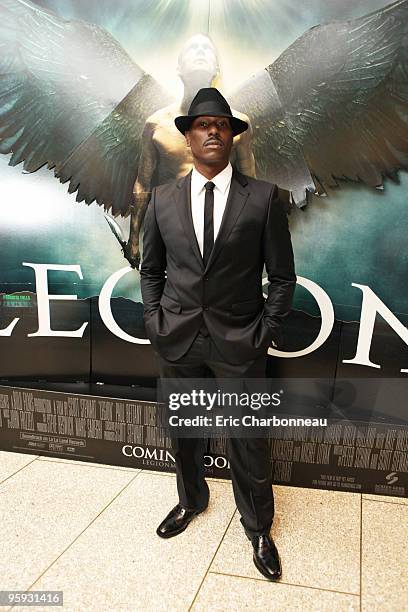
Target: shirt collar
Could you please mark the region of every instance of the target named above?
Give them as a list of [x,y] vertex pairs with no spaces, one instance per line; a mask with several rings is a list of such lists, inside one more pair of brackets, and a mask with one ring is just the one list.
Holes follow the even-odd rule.
[[[212,179],[211,179],[217,189],[223,194],[225,194],[227,189],[230,184],[232,176],[232,166],[230,161],[227,166],[218,174]],[[191,192],[193,196],[197,196],[201,193],[204,188],[204,186],[208,181],[208,179],[200,173],[193,167],[192,171],[191,180]]]

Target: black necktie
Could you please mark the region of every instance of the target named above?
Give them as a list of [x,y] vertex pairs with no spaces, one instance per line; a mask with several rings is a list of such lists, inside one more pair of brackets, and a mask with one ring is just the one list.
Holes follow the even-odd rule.
[[205,184],[205,191],[204,218],[204,231],[203,254],[204,265],[206,266],[210,256],[214,243],[214,224],[213,220],[214,198],[214,191],[215,184],[210,181]]

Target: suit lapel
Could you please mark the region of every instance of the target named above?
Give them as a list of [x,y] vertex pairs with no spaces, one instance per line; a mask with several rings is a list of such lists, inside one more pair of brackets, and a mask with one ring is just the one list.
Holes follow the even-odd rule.
[[209,260],[205,269],[204,264],[194,229],[191,207],[191,172],[187,175],[178,181],[175,194],[176,206],[182,225],[192,247],[194,253],[202,267],[203,271],[207,271],[211,266],[221,250],[237,220],[247,200],[249,193],[245,187],[248,183],[246,177],[234,169],[232,175],[230,188],[220,227]]
[[177,182],[177,188],[175,193],[176,207],[185,232],[192,247],[194,253],[203,269],[204,269],[204,265],[194,228],[191,207],[191,172]]

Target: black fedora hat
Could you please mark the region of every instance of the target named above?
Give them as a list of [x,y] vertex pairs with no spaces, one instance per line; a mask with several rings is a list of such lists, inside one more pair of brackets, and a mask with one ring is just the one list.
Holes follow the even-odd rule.
[[229,118],[234,136],[238,135],[248,129],[248,123],[232,115],[230,106],[226,100],[216,88],[201,88],[192,101],[187,115],[183,116],[179,116],[175,118],[175,124],[178,129],[183,135],[190,128],[191,124],[196,117],[205,116],[217,116]]

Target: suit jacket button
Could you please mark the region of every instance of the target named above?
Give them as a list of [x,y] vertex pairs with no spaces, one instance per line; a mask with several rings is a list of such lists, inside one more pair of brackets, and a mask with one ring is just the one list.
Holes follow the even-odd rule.
[[203,278],[205,279],[203,280],[208,281],[209,279],[209,277],[207,276]]
[[209,309],[208,305],[204,305],[203,308],[204,310],[208,310]]

